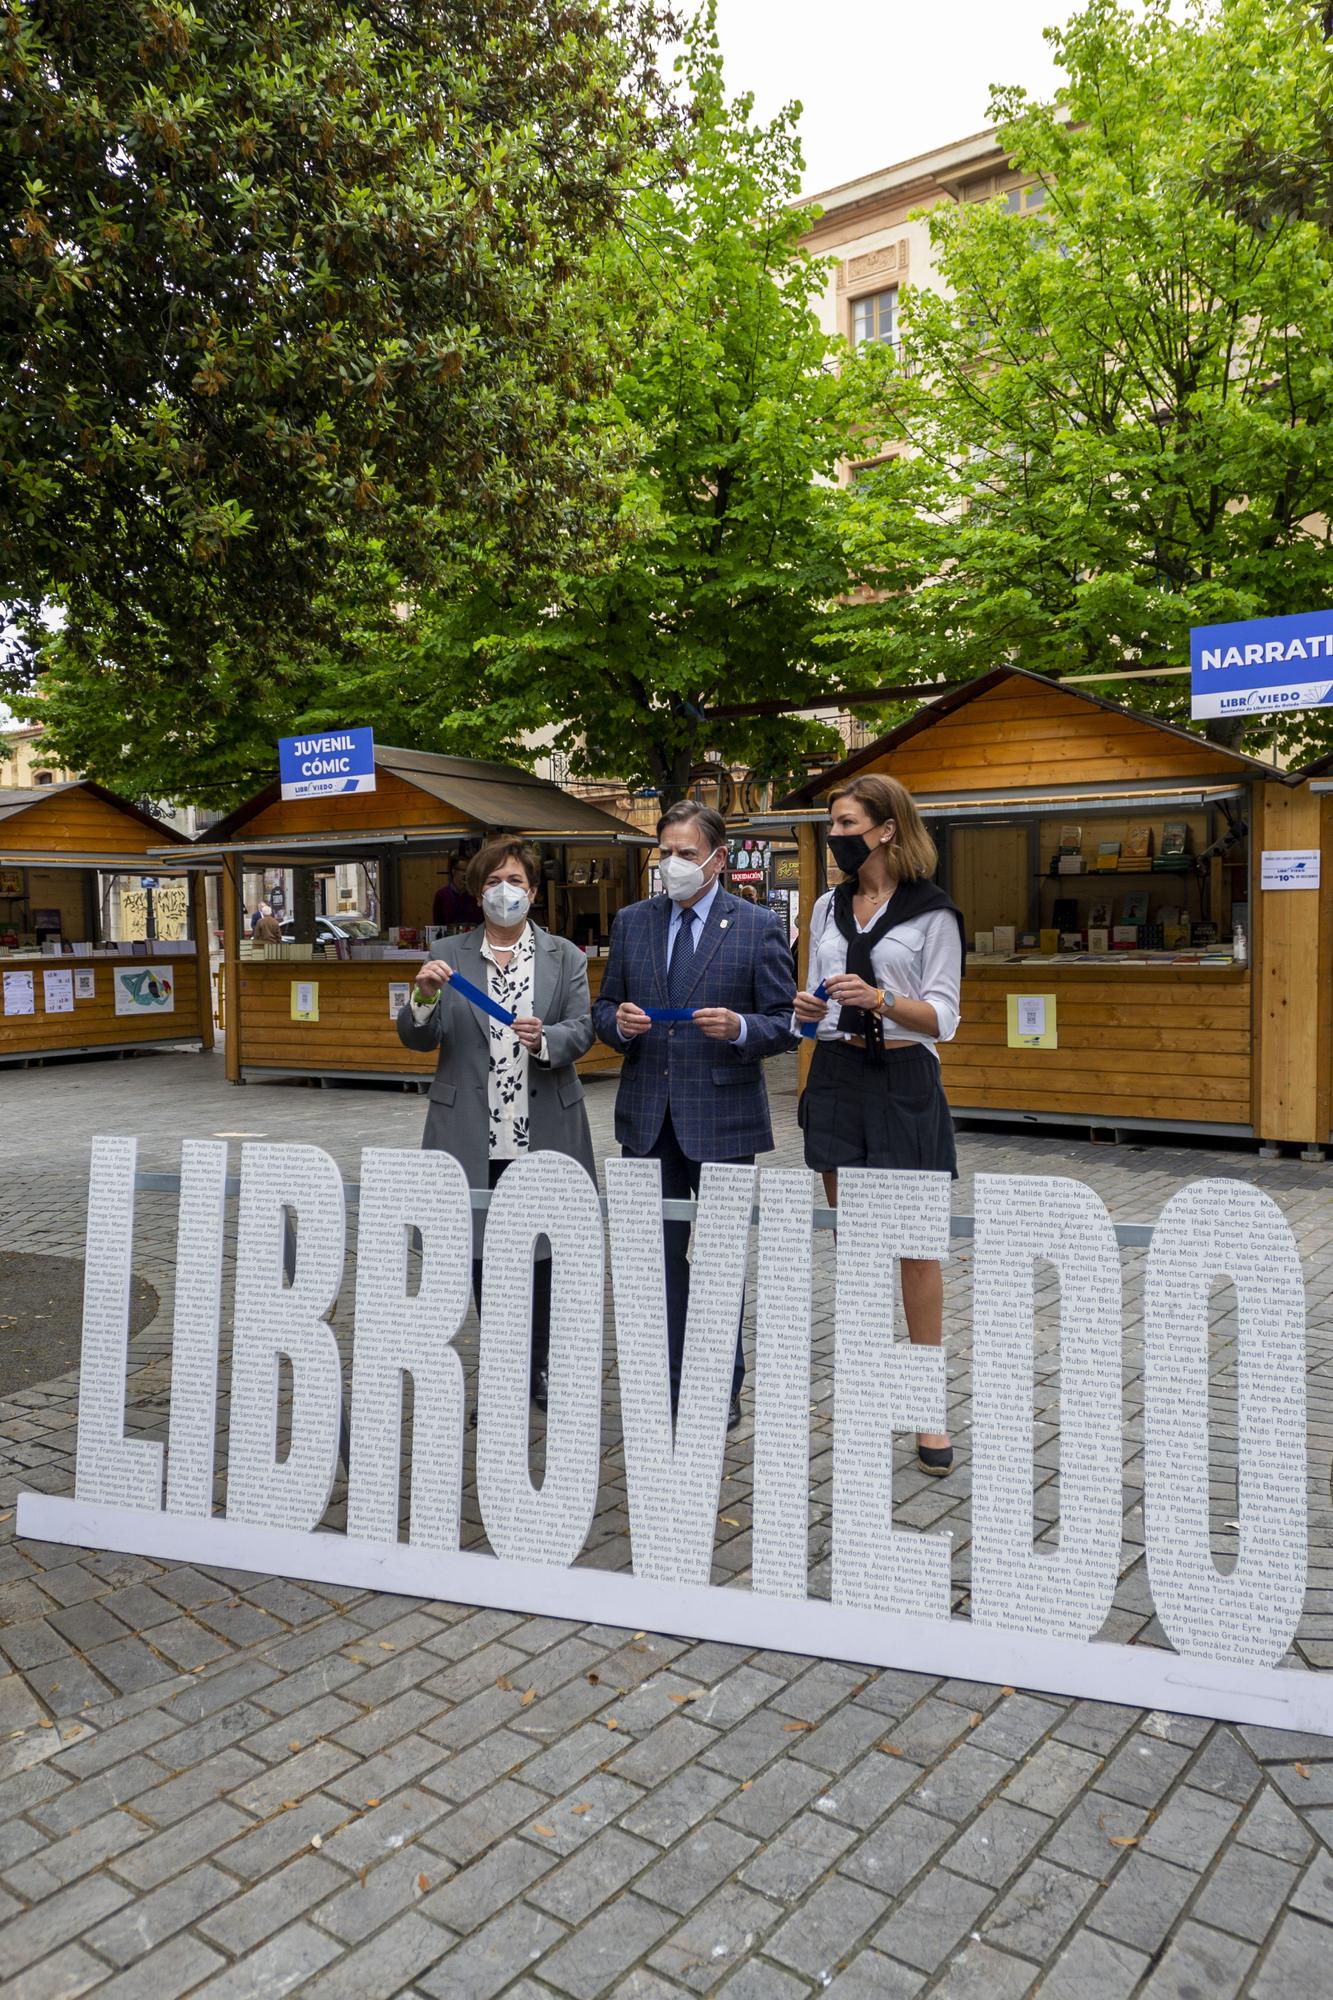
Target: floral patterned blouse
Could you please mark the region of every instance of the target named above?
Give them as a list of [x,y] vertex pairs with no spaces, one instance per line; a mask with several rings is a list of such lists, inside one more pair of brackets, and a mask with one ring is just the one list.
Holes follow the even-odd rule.
[[[511,1160],[529,1151],[529,1055],[507,1024],[489,1020],[490,1049],[488,1083],[489,1157],[493,1160]],[[517,1017],[532,1015],[535,948],[531,924],[526,924],[505,968],[498,964],[488,939],[482,940],[481,955],[488,965],[488,996]]]

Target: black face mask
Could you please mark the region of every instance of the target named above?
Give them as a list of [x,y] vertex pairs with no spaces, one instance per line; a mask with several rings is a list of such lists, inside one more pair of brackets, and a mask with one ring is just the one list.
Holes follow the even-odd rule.
[[873,851],[861,834],[829,835],[828,847],[839,870],[846,876],[855,876]]

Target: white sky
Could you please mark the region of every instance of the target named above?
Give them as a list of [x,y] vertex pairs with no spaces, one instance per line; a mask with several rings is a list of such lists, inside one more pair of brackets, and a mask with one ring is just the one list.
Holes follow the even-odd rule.
[[1077,12],[1077,0],[718,0],[718,22],[729,95],[752,89],[758,119],[770,118],[787,100],[800,99],[806,193],[824,190],[985,129],[990,85],[1018,83],[1041,98],[1053,95],[1059,78],[1040,30]]

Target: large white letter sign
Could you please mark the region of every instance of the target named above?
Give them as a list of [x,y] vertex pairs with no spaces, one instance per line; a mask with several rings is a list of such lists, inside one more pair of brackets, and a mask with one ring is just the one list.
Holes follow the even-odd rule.
[[[452,1344],[467,1309],[471,1263],[471,1208],[464,1170],[453,1156],[437,1150],[407,1151],[365,1148],[361,1160],[347,1521],[349,1537],[388,1544],[398,1540],[403,1378],[410,1374],[413,1384],[413,1438],[409,1535],[413,1543],[436,1549],[458,1548],[464,1418],[464,1385],[461,1361]],[[408,1254],[411,1229],[421,1232],[421,1275],[416,1294],[408,1294]]]
[[[325,1317],[337,1300],[346,1248],[344,1190],[336,1164],[322,1149],[306,1145],[248,1144],[243,1146],[237,1245],[227,1498],[227,1518],[261,1526],[312,1529],[326,1512],[336,1470],[342,1382],[338,1345]],[[293,1375],[289,1452],[282,1463],[277,1458],[279,1359],[288,1356]],[[291,1286],[284,1285],[284,1222],[287,1209],[295,1214],[296,1264]]]
[[[1066,1177],[976,1175],[974,1187],[972,1617],[981,1624],[1083,1641],[1095,1637],[1112,1606],[1121,1550],[1121,1287],[1118,1249],[1111,1217],[1093,1190]],[[1055,1265],[1060,1281],[1060,1510],[1058,1547],[1033,1547],[1033,1394],[1034,1262],[1040,1256]]]
[[752,1589],[765,1594],[804,1599],[808,1588],[808,1555],[813,1175],[807,1170],[764,1170],[761,1178],[755,1354],[752,1531]]
[[[557,1565],[571,1564],[584,1545],[595,1511],[599,1479],[604,1268],[602,1219],[595,1185],[579,1162],[561,1153],[526,1154],[508,1165],[491,1198],[484,1239],[477,1447],[477,1495],[490,1546],[502,1558]],[[553,1259],[551,1329],[545,1470],[540,1493],[532,1486],[528,1450],[534,1247],[539,1234],[549,1238]]]
[[950,1532],[927,1534],[892,1529],[892,1444],[895,1431],[943,1431],[947,1426],[945,1362],[941,1348],[913,1345],[896,1337],[898,1258],[943,1259],[948,1256],[951,1178],[946,1174],[850,1170],[839,1173],[835,1342],[832,1597],[836,1604],[945,1620],[950,1616]]
[[[658,1161],[606,1161],[624,1459],[600,1466],[605,1234],[593,1181],[574,1160],[548,1152],[511,1162],[493,1194],[485,1243],[477,1446],[477,1494],[492,1553],[459,1546],[464,1387],[454,1343],[471,1279],[470,1191],[447,1154],[369,1150],[363,1155],[347,1533],[321,1525],[336,1463],[341,1370],[328,1314],[343,1269],[344,1195],[334,1163],[310,1146],[246,1148],[238,1245],[228,1516],[209,1510],[221,1149],[185,1150],[168,1510],[161,1505],[161,1446],[125,1437],[125,1366],[134,1144],[110,1139],[95,1149],[76,1495],[19,1494],[17,1535],[81,1546],[665,1634],[1208,1717],[1333,1737],[1333,1673],[1279,1665],[1298,1623],[1306,1577],[1304,1297],[1294,1238],[1273,1202],[1240,1180],[1197,1183],[1170,1201],[1146,1259],[1143,1391],[1146,1571],[1168,1644],[1126,1646],[1101,1637],[1123,1546],[1118,1235],[1093,1191],[1066,1179],[977,1177],[969,1467],[937,1491],[944,1509],[973,1485],[971,1615],[951,1616],[951,1535],[894,1527],[892,1474],[895,1434],[947,1427],[944,1353],[909,1343],[899,1322],[899,1263],[948,1256],[952,1183],[946,1174],[850,1170],[840,1176],[834,1333],[832,1601],[808,1590],[814,1178],[803,1171],[764,1172],[758,1225],[751,1574],[712,1582],[728,1398],[752,1232],[754,1168],[706,1164],[692,1216],[693,1258],[679,1411],[673,1429],[668,1368],[663,1219]],[[1227,1276],[1238,1292],[1239,1497],[1239,1549],[1230,1573],[1212,1559],[1209,1511],[1209,1292]],[[1060,1518],[1033,1540],[1034,1265],[1051,1262],[1060,1276]],[[552,1245],[552,1325],[544,1478],[534,1487],[528,1418],[534,1252],[540,1238]],[[590,1527],[613,1531],[627,1503],[633,1572],[585,1559]],[[414,1386],[410,1534],[400,1540],[404,1375]],[[285,1352],[294,1382],[291,1452],[277,1463],[277,1376]],[[283,1285],[284,1214],[298,1221],[294,1280]],[[420,1287],[409,1290],[412,1230],[422,1236]],[[1214,1340],[1234,1339],[1214,1310]]]
[[[1290,1227],[1269,1195],[1234,1179],[1196,1181],[1171,1197],[1154,1232],[1148,1260],[1144,1329],[1144,1508],[1147,1566],[1156,1613],[1174,1649],[1195,1658],[1268,1666],[1280,1663],[1298,1627],[1307,1573],[1306,1437],[1304,1292],[1298,1252]],[[1238,1547],[1232,1573],[1220,1574],[1210,1548],[1208,1374],[1210,1285],[1220,1275],[1232,1279],[1236,1293]]]
[[156,1442],[127,1439],[124,1433],[136,1151],[135,1139],[99,1137],[93,1139],[87,1228],[75,1490],[78,1501],[157,1511],[162,1505],[163,1446]]
[[167,1473],[167,1510],[172,1514],[207,1517],[212,1512],[227,1153],[225,1142],[185,1141],[182,1150],[171,1371],[171,1395]]
[[743,1297],[755,1173],[752,1167],[704,1163],[692,1241],[690,1290],[678,1411],[674,1437],[670,1404],[659,1162],[629,1159],[606,1162],[615,1318],[632,1554],[636,1577],[707,1585],[710,1576],[725,1442],[725,1425]]

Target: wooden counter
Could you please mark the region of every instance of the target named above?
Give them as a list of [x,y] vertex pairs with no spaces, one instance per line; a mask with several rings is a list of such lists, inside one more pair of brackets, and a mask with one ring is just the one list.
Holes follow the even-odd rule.
[[[953,1112],[964,1117],[970,1112],[1114,1125],[1132,1122],[1162,1123],[1201,1132],[1217,1126],[1249,1134],[1254,1130],[1251,980],[1246,967],[1061,965],[1045,965],[969,964],[962,988],[962,1020],[953,1042],[940,1045],[943,1083]],[[1010,1048],[1007,1044],[1007,997],[1009,993],[1048,993],[1057,996],[1057,1048]]]
[[[35,1012],[31,1015],[0,1015],[0,1062],[31,1059],[35,1057],[133,1049],[147,1045],[191,1043],[211,1046],[211,1033],[206,1037],[200,1028],[198,959],[191,955],[151,958],[86,956],[0,957],[0,971],[25,971],[33,974]],[[156,964],[168,968],[174,984],[174,1007],[171,1013],[149,1011],[131,1016],[116,1014],[112,976],[119,969],[136,969]],[[75,999],[73,1012],[49,1014],[43,1010],[43,973],[48,970],[75,971],[93,970],[96,990],[92,1000]]]
[[[240,1005],[234,1016],[239,1033],[238,1077],[227,1071],[233,1081],[266,1074],[360,1077],[415,1080],[435,1074],[437,1054],[412,1051],[402,1044],[388,1006],[390,984],[412,983],[421,957],[374,961],[315,958],[311,960],[242,959],[238,965]],[[614,1051],[597,1041],[577,1066],[580,1075],[617,1074],[621,1059]],[[318,1021],[298,1021],[291,1018],[292,986],[300,981],[318,986]],[[591,994],[598,993],[606,960],[587,960]],[[233,1015],[229,993],[225,1001],[229,1020]]]

